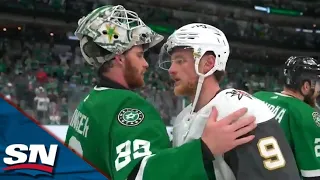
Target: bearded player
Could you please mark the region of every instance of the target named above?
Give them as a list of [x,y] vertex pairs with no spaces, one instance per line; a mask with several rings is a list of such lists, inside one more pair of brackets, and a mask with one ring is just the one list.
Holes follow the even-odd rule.
[[319,80],[320,70],[320,65],[318,61],[313,58],[301,56],[300,57],[292,56],[285,63],[284,73],[285,79],[283,91],[281,93],[275,92],[258,92],[254,94],[254,96],[266,102],[266,103],[275,115],[275,119],[279,122],[286,135],[295,156],[296,161],[302,177],[307,180],[312,179],[320,179],[320,118],[319,114],[315,109],[315,102],[316,98],[319,94],[320,86]]
[[[78,106],[71,120],[66,137],[66,144],[81,156],[110,177],[113,180],[169,180],[182,179],[187,180],[206,179],[206,172],[204,167],[207,162],[211,161],[213,153],[225,152],[229,149],[252,140],[253,136],[239,138],[254,128],[253,118],[245,118],[244,123],[236,125],[228,125],[229,122],[240,117],[245,113],[245,108],[223,119],[224,123],[214,123],[206,129],[207,134],[180,147],[171,148],[166,128],[159,114],[154,107],[143,98],[131,90],[140,87],[144,84],[143,75],[149,65],[144,58],[144,51],[160,42],[163,38],[145,25],[135,12],[127,10],[120,6],[104,6],[96,9],[78,22],[79,26],[75,33],[79,39],[81,52],[87,62],[98,69],[99,83]],[[225,127],[237,129],[247,125],[251,128],[244,129],[241,134],[230,131]],[[205,144],[202,139],[209,139]],[[220,141],[221,137],[227,140]],[[223,134],[218,136],[215,134]]]
[[[281,180],[285,179],[296,180],[300,179],[293,155],[284,135],[279,125],[274,119],[274,115],[264,103],[245,92],[234,89],[221,90],[219,85],[224,73],[229,54],[229,44],[223,32],[215,27],[205,24],[195,23],[186,25],[177,30],[171,35],[163,46],[160,56],[160,66],[163,68],[169,67],[168,71],[170,75],[175,82],[174,89],[174,93],[179,96],[185,96],[189,97],[192,103],[184,109],[177,117],[174,123],[173,134],[173,146],[180,146],[200,137],[202,135],[207,133],[202,131],[207,123],[207,119],[214,106],[218,112],[218,120],[228,115],[233,111],[243,107],[249,108],[246,115],[254,115],[256,118],[257,128],[250,133],[255,135],[255,139],[251,142],[238,147],[224,154],[224,157],[215,155],[214,168],[207,168],[207,173],[210,180],[216,175],[216,179],[231,180]],[[241,119],[233,123],[241,123]],[[236,132],[241,133],[242,129]]]

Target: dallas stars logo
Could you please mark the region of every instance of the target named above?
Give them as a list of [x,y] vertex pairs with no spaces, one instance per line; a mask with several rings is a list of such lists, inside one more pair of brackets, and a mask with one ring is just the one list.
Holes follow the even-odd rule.
[[320,127],[320,117],[318,112],[314,112],[313,111],[312,116],[317,126]]
[[114,38],[117,39],[119,35],[119,34],[116,30],[117,27],[116,26],[112,27],[111,25],[107,24],[106,26],[106,30],[105,32],[108,37],[109,43],[111,43]]
[[126,109],[122,109],[118,115],[118,120],[122,125],[127,126],[134,126],[138,125],[143,121],[144,117],[144,115],[140,110],[136,109],[128,108],[124,108]]

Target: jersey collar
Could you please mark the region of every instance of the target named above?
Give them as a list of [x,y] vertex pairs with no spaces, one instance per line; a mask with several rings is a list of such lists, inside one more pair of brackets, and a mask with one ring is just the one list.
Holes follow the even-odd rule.
[[116,82],[115,82],[110,79],[106,77],[102,77],[104,78],[100,78],[99,82],[98,82],[96,87],[99,88],[103,88],[103,87],[107,88],[120,89],[130,90],[129,89]]

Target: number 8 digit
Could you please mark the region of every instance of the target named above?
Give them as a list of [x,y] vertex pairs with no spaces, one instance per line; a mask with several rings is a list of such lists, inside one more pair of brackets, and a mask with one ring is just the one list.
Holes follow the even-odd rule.
[[284,158],[280,148],[276,139],[272,136],[264,138],[263,138],[259,140],[257,144],[259,151],[260,155],[265,159],[263,162],[265,168],[269,170],[273,170],[281,168],[285,166],[286,162]]
[[314,150],[315,148],[315,153],[316,157],[320,157],[320,138],[315,138],[314,144],[315,142],[315,147]]
[[83,150],[81,144],[77,139],[76,137],[72,136],[69,141],[69,147],[77,153],[82,157],[83,155]]

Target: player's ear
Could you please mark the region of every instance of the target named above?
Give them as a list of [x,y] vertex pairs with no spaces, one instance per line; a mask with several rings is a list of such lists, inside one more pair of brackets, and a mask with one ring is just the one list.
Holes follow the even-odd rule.
[[311,88],[311,86],[309,82],[308,81],[304,81],[301,87],[301,93],[302,91],[303,95],[307,95],[309,91]]
[[204,73],[206,73],[210,71],[214,66],[215,62],[215,58],[214,55],[210,55],[212,54],[206,56],[206,60],[204,66]]
[[308,92],[311,88],[311,86],[310,81],[308,81],[304,84],[306,84],[306,90],[308,90]]
[[124,57],[125,59],[124,55],[120,54],[122,55],[117,55],[115,56],[115,60],[116,64],[121,65],[119,66],[124,66]]

